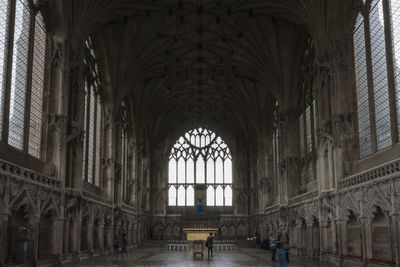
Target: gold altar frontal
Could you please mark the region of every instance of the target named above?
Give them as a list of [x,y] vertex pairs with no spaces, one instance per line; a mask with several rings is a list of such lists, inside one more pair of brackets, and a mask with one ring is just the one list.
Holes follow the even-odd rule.
[[216,232],[218,232],[218,228],[183,228],[183,232],[186,233],[186,239],[192,241],[197,240],[201,240],[206,241],[210,233],[212,233],[215,235]]

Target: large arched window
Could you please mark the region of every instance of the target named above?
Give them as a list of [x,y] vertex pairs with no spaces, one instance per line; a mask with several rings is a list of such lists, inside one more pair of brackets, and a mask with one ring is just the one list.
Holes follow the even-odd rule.
[[356,88],[357,96],[358,132],[359,142],[360,158],[364,158],[376,152],[391,146],[399,142],[400,132],[400,70],[399,66],[400,54],[400,2],[397,0],[384,1],[380,0],[373,0],[366,2],[365,11],[359,13],[355,24],[353,40]]
[[99,94],[100,82],[99,69],[91,38],[89,38],[86,42],[84,62],[86,66],[85,77],[85,99],[84,122],[85,136],[84,134],[83,157],[83,179],[92,184],[100,187],[101,171],[100,173],[101,166],[102,128],[103,106]]
[[298,104],[299,112],[299,117],[300,155],[303,162],[304,163],[301,172],[301,184],[300,193],[305,192],[307,184],[308,184],[316,179],[316,166],[315,153],[317,141],[316,134],[317,124],[315,108],[315,99],[313,87],[314,65],[314,47],[312,39],[310,37],[307,42],[307,46],[305,51],[301,68],[301,72],[299,84],[300,95]]
[[45,82],[45,61],[46,55],[47,35],[41,13],[33,9],[33,3],[28,0],[17,0],[13,1],[5,0],[0,0],[0,138],[1,140],[18,149],[26,152],[35,157],[40,158],[41,154],[43,111],[43,97]]
[[169,158],[169,172],[168,179],[169,189],[168,193],[169,197],[169,206],[194,206],[195,202],[195,185],[205,185],[207,194],[206,206],[232,206],[232,158],[228,147],[224,141],[212,131],[202,128],[197,128],[187,132],[184,136],[180,137],[171,150]]

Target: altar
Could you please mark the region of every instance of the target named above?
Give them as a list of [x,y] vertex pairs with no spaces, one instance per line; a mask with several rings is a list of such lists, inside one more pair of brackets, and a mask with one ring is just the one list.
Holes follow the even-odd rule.
[[186,236],[186,240],[190,241],[199,240],[206,241],[210,233],[212,233],[214,237],[215,237],[218,232],[219,229],[217,228],[201,228],[195,227],[197,228],[184,228],[182,229]]

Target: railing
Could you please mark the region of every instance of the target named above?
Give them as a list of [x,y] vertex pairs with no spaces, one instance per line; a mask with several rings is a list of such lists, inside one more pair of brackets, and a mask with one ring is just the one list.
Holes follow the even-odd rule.
[[61,186],[60,181],[43,174],[34,171],[14,164],[1,159],[0,160],[0,174],[11,177],[28,182],[34,183],[54,190],[60,190]]
[[82,191],[82,196],[86,199],[90,201],[99,203],[105,205],[112,207],[112,201],[107,199],[103,197],[86,191]]
[[318,196],[318,190],[313,190],[315,191],[308,192],[294,197],[289,199],[289,205],[293,204],[297,204],[307,200],[310,199],[314,198]]
[[387,163],[357,174],[348,177],[339,182],[339,188],[342,189],[349,187],[351,187],[357,185],[387,176],[394,175],[398,174],[400,177],[400,159],[397,159],[397,160]]

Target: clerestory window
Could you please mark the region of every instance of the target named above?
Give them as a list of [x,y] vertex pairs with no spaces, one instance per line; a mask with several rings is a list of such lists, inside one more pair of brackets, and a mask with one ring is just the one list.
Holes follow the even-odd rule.
[[399,64],[400,56],[400,0],[394,0],[384,1],[380,0],[372,0],[365,5],[364,11],[359,13],[355,25],[353,38],[355,74],[357,98],[358,130],[360,158],[364,158],[378,151],[382,150],[395,144],[399,141],[400,125],[400,80],[399,76],[400,72]]
[[232,206],[232,159],[230,151],[226,143],[212,131],[200,127],[189,131],[183,136],[179,138],[171,150],[169,158],[168,192],[169,200],[168,202],[169,206],[194,206],[197,201],[195,198],[196,185],[204,185],[206,188],[206,202],[202,202],[208,206]]
[[27,0],[0,0],[0,139],[17,149],[24,151],[37,158],[41,158],[43,119],[43,99],[45,83],[45,68],[47,41],[47,32],[45,29],[42,15],[35,7],[34,3]]
[[91,38],[88,38],[86,42],[84,62],[86,66],[85,75],[85,94],[84,127],[85,131],[83,149],[83,179],[88,182],[97,186],[100,186],[101,171],[101,161],[102,127],[103,107],[99,93],[100,85],[100,79],[98,65]]

